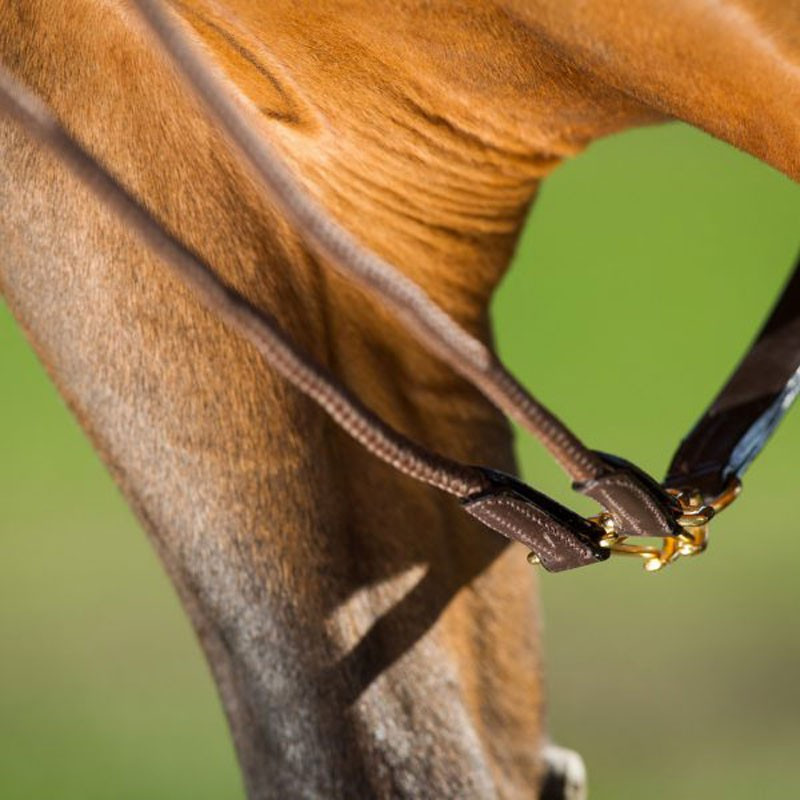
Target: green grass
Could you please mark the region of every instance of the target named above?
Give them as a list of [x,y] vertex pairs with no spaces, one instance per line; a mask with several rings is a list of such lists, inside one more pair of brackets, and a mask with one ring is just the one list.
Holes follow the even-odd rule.
[[[796,253],[800,200],[796,186],[755,161],[682,126],[670,126],[614,137],[562,168],[542,191],[514,267],[497,298],[495,314],[501,351],[520,377],[592,445],[630,457],[660,476],[676,444],[735,363],[772,301]],[[243,792],[214,688],[187,623],[149,545],[4,310],[0,315],[0,631],[0,796],[3,800],[119,798],[234,798]],[[567,575],[542,577],[551,724],[557,739],[586,755],[596,800],[781,797],[798,793],[793,755],[800,746],[800,637],[796,621],[800,592],[793,574],[800,557],[800,523],[793,507],[800,468],[800,415],[790,417],[746,480],[744,498],[715,523],[712,547],[704,557],[653,577],[631,562],[613,563]],[[521,436],[518,450],[529,481],[578,508],[589,510],[533,442]]]

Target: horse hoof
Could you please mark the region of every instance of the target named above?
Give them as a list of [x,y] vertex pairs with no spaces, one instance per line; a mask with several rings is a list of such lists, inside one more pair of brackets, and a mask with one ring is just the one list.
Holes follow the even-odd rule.
[[571,750],[551,744],[545,747],[542,754],[545,765],[545,772],[540,796],[540,800],[586,800],[588,795],[586,769],[583,760],[579,754]]

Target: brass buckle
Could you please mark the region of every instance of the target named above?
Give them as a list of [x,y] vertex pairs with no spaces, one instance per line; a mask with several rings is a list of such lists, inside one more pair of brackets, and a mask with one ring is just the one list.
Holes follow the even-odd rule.
[[729,482],[723,492],[709,504],[704,504],[701,493],[696,490],[667,490],[675,499],[678,521],[684,532],[677,536],[663,538],[660,547],[631,543],[628,537],[616,532],[612,517],[606,512],[588,519],[601,529],[600,545],[608,549],[614,554],[638,557],[644,560],[644,570],[655,573],[684,556],[688,557],[700,554],[708,547],[708,526],[711,519],[731,504],[741,492],[741,483],[735,476]]

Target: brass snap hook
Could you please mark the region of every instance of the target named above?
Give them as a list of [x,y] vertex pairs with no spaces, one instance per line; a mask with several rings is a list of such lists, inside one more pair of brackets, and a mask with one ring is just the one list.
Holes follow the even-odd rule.
[[730,505],[741,492],[741,483],[735,476],[729,482],[724,491],[710,503],[705,504],[699,490],[666,490],[674,497],[676,516],[683,531],[679,536],[663,538],[660,547],[633,543],[624,535],[617,532],[612,517],[606,512],[588,519],[600,528],[599,546],[607,548],[614,554],[643,558],[645,571],[656,572],[683,557],[695,556],[703,552],[708,546],[708,525],[712,518]]

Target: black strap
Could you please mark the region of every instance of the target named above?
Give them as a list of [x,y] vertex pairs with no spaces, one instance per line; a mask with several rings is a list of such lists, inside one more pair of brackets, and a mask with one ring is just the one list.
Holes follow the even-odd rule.
[[708,502],[721,494],[731,479],[740,477],[762,449],[800,391],[800,260],[773,311],[752,346],[708,409],[681,444],[674,456],[664,484],[676,488],[698,488]]

